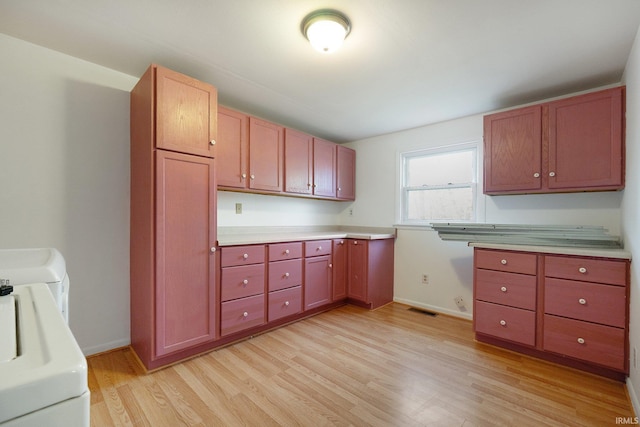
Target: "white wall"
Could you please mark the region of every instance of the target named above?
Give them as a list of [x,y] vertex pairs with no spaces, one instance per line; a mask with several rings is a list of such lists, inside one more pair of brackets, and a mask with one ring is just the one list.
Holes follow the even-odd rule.
[[638,167],[640,161],[640,31],[637,36],[625,70],[623,80],[627,87],[626,93],[627,99],[626,158],[627,162],[626,177],[626,186],[624,193],[622,208],[622,226],[626,249],[630,251],[635,259],[631,264],[630,326],[630,337],[631,359],[630,377],[627,382],[629,393],[635,408],[636,414],[640,414],[640,373],[637,367],[633,367],[633,349],[640,349],[640,224],[638,220],[640,216],[640,171]]
[[[396,222],[396,209],[398,198],[399,153],[424,148],[430,148],[476,141],[479,145],[479,156],[482,156],[482,140],[483,130],[482,115],[476,115],[433,125],[345,144],[357,150],[357,199],[352,205],[354,216],[346,216],[345,211],[341,215],[341,223],[351,225],[390,226]],[[472,316],[472,250],[465,243],[441,241],[433,230],[400,227],[395,247],[395,300],[416,306],[468,318]],[[551,194],[539,195],[479,196],[479,220],[494,223],[565,224],[572,225],[600,225],[605,227],[613,234],[620,235],[620,223],[622,192]],[[468,306],[464,309],[459,309],[454,302],[455,296],[462,296]],[[421,285],[421,276],[424,272],[429,275],[429,285]],[[478,177],[483,176],[481,163]]]
[[70,326],[83,351],[88,354],[128,344],[129,340],[129,92],[138,79],[0,34],[0,79],[3,83],[0,96],[0,247],[57,247],[65,257],[70,278]]

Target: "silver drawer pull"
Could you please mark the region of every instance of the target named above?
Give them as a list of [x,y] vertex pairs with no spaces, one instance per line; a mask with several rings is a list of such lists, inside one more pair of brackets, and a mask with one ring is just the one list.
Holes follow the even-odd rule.
[[315,250],[320,251],[322,250],[322,246],[320,246]]
[[291,251],[287,249],[283,252],[288,255],[290,252]]
[[216,252],[216,247],[211,247],[210,250],[213,254],[214,253]]
[[216,143],[217,142],[213,139],[211,140],[210,141],[210,145],[215,145]]
[[290,272],[289,274],[288,272],[284,274],[284,277],[288,278],[289,276],[290,278]]
[[507,260],[506,259],[502,259],[501,262],[502,265],[506,265],[507,264]]
[[248,259],[249,255],[245,253],[244,255],[243,253],[243,259]]
[[577,340],[578,343],[581,344],[585,344],[585,340],[581,337],[580,336]]
[[243,317],[246,317],[244,318],[248,317],[249,313],[245,311],[243,314]]
[[507,292],[507,288],[504,286],[503,286],[499,289],[503,292]]
[[537,172],[533,174],[534,178],[538,178],[540,177],[540,173]]
[[242,283],[244,283],[242,284],[246,286],[249,282],[248,279],[244,279]]
[[585,300],[587,299],[581,298],[578,300],[579,304],[584,305],[586,305],[587,301]]
[[578,270],[580,273],[585,274],[587,271],[588,270],[584,267],[580,267]]
[[504,320],[500,320],[500,325],[502,326],[506,326],[507,322]]
[[287,306],[291,305],[290,304],[289,300],[288,302],[287,300],[284,305]]

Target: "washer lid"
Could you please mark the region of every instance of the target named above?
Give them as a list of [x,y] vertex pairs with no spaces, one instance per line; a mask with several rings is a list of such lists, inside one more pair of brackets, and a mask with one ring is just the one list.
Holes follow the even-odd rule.
[[66,275],[66,267],[64,258],[58,250],[54,248],[29,248],[27,249],[0,249],[0,279],[9,279],[11,285],[16,285],[40,282],[52,283],[53,282],[61,282]]
[[57,308],[47,285],[42,282],[15,287],[13,294],[17,304],[18,356],[10,361],[0,363],[0,424],[6,421],[72,398],[77,397],[89,392],[87,378],[87,362],[71,332]]
[[0,296],[0,364],[13,360],[17,355],[17,332],[15,303],[15,298],[11,295],[7,295],[5,296]]

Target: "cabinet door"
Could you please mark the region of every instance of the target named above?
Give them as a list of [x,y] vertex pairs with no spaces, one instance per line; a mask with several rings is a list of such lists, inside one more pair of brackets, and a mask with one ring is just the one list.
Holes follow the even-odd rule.
[[215,142],[217,129],[217,92],[215,88],[208,84],[162,67],[156,67],[156,148],[163,149],[204,156],[214,157]]
[[314,138],[313,143],[313,194],[318,196],[331,197],[336,197],[336,144],[318,138]]
[[156,286],[155,356],[161,356],[216,339],[215,285],[216,273],[214,253],[210,249],[216,243],[216,198],[214,164],[214,159],[157,150],[156,155]]
[[272,123],[250,117],[249,120],[249,161],[250,175],[249,188],[257,190],[280,192],[283,190],[283,147],[284,139],[283,135],[284,131],[282,127]]
[[357,240],[348,240],[348,281],[347,285],[348,297],[357,300],[364,302],[368,302],[367,269],[368,262],[367,245],[367,241]]
[[305,194],[312,194],[312,165],[313,153],[312,149],[313,145],[312,141],[312,137],[306,134],[287,128],[285,130],[284,163],[285,173],[285,191],[290,193]]
[[324,255],[305,259],[304,306],[306,311],[329,303],[332,301],[332,278],[331,255]]
[[333,300],[336,301],[347,297],[347,247],[345,239],[335,239],[333,242],[332,252],[333,260]]
[[499,194],[503,192],[525,192],[529,190],[539,190],[542,186],[542,165],[541,161],[542,145],[542,107],[538,105],[485,116],[484,121],[484,194]]
[[355,200],[355,171],[356,155],[354,150],[344,147],[338,145],[336,149],[336,180],[337,190],[336,194],[337,198],[345,200]]
[[218,112],[218,137],[216,145],[217,165],[217,182],[219,186],[235,188],[247,188],[248,154],[248,117],[244,114],[223,107],[219,107]]
[[550,189],[575,189],[579,190],[598,189],[620,189],[624,187],[623,144],[622,130],[623,124],[623,89],[619,87],[613,89],[591,93],[549,103],[549,170],[548,185]]

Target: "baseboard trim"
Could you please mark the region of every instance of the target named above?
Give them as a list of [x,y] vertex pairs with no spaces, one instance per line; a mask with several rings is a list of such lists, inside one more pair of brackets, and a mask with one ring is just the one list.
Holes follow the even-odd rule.
[[406,305],[431,311],[438,313],[445,314],[454,317],[462,318],[468,320],[472,320],[472,313],[466,312],[461,312],[448,309],[437,306],[426,304],[420,302],[407,299],[400,298],[394,297],[394,302],[400,303]]

